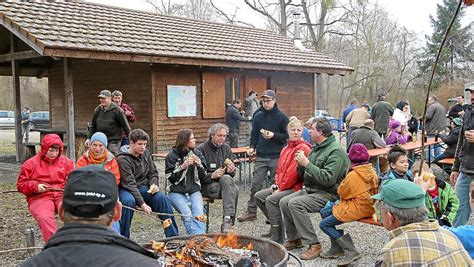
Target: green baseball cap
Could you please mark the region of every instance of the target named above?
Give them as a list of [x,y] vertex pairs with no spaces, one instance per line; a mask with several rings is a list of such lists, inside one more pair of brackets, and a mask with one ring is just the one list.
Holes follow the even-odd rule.
[[414,183],[403,179],[390,179],[383,182],[381,192],[371,197],[376,200],[380,200],[387,204],[396,208],[404,208],[402,209],[415,208],[420,207],[425,205],[425,192],[421,188],[421,187]]

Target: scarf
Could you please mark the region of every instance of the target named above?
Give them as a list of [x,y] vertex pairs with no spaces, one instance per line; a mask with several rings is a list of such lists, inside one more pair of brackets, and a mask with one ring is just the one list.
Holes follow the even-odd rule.
[[88,158],[91,163],[97,165],[101,165],[102,167],[105,163],[106,158],[107,160],[108,151],[109,150],[105,149],[103,154],[96,157],[92,151],[89,151],[88,155],[89,154]]

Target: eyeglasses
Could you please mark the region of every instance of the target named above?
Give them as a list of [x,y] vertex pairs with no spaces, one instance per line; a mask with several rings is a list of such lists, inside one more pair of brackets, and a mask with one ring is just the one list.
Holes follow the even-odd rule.
[[262,100],[263,103],[269,103],[273,101],[275,99],[269,99],[265,100]]
[[225,134],[220,135],[222,134],[216,134],[217,137],[224,137],[224,138],[228,136]]

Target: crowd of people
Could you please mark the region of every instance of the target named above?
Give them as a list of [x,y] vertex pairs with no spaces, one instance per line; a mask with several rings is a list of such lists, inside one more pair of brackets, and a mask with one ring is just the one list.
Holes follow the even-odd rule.
[[[363,257],[350,235],[337,227],[342,224],[372,217],[389,231],[389,240],[377,258],[376,266],[404,265],[463,266],[471,264],[474,251],[472,226],[466,226],[470,215],[469,187],[474,173],[472,162],[474,141],[472,105],[453,112],[451,134],[443,135],[446,112],[435,96],[431,96],[425,129],[429,135],[440,135],[450,147],[443,153],[456,158],[450,179],[455,186],[434,176],[427,163],[410,164],[407,151],[398,145],[413,138],[413,116],[407,101],[400,101],[394,109],[381,93],[373,107],[365,103],[359,108],[355,99],[343,113],[348,126],[347,149],[340,145],[334,134],[330,121],[324,118],[311,118],[304,123],[296,117],[289,117],[278,108],[277,95],[273,90],[264,90],[258,106],[257,95],[253,90],[244,102],[256,110],[252,113],[240,114],[241,104],[237,99],[228,110],[226,118],[233,121],[230,126],[222,123],[213,124],[208,131],[208,140],[198,145],[191,129],[178,130],[175,143],[165,160],[166,190],[159,189],[159,174],[147,146],[150,136],[141,129],[131,129],[130,124],[137,119],[131,107],[122,101],[122,92],[104,90],[99,93],[100,105],[94,110],[86,143],[88,149],[75,164],[61,153],[64,145],[57,135],[47,134],[41,142],[42,150],[23,164],[18,179],[18,191],[26,195],[29,210],[40,227],[46,244],[43,252],[26,262],[24,266],[67,264],[82,256],[66,258],[57,255],[85,246],[81,253],[88,257],[95,252],[107,253],[112,261],[149,266],[155,257],[129,239],[133,215],[137,208],[148,214],[157,212],[167,238],[180,234],[173,213],[177,212],[183,220],[186,234],[202,234],[207,230],[202,198],[223,199],[221,233],[232,231],[236,222],[247,223],[256,220],[259,208],[271,226],[263,235],[291,250],[305,247],[298,257],[304,260],[341,257],[340,265],[347,265]],[[233,178],[236,171],[232,150],[241,120],[252,122],[249,155],[255,157],[250,193],[245,212],[236,216],[239,189]],[[384,147],[388,144],[395,144],[386,155],[389,169],[379,176],[376,172],[368,150]],[[310,216],[313,212],[321,215],[320,230],[330,238],[331,248],[323,248]],[[64,223],[64,227],[56,231],[55,212]],[[474,91],[470,97],[474,104]],[[458,134],[458,141],[452,136]]]

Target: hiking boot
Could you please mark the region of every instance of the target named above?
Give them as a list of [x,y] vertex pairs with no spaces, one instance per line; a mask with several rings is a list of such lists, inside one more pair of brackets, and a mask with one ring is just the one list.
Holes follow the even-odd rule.
[[350,264],[358,259],[360,259],[362,256],[357,250],[355,247],[353,242],[349,234],[346,234],[336,240],[337,244],[342,248],[345,254],[344,258],[339,262],[338,262],[337,266],[346,266]]
[[305,260],[311,260],[316,258],[319,257],[320,254],[322,249],[321,244],[311,244],[307,250],[299,254],[300,259]]
[[223,223],[221,225],[221,233],[228,233],[229,231],[233,229],[233,224],[232,219],[226,218],[224,218]]
[[330,238],[331,244],[331,248],[326,252],[321,253],[320,256],[322,258],[331,259],[343,256],[345,255],[343,250],[342,249],[334,239]]
[[303,247],[303,245],[301,241],[301,239],[295,239],[297,240],[289,241],[284,242],[283,247],[284,245],[285,249],[290,250],[301,248]]
[[240,215],[237,219],[239,222],[253,221],[256,220],[257,216],[256,213],[254,213],[244,212],[244,213]]

